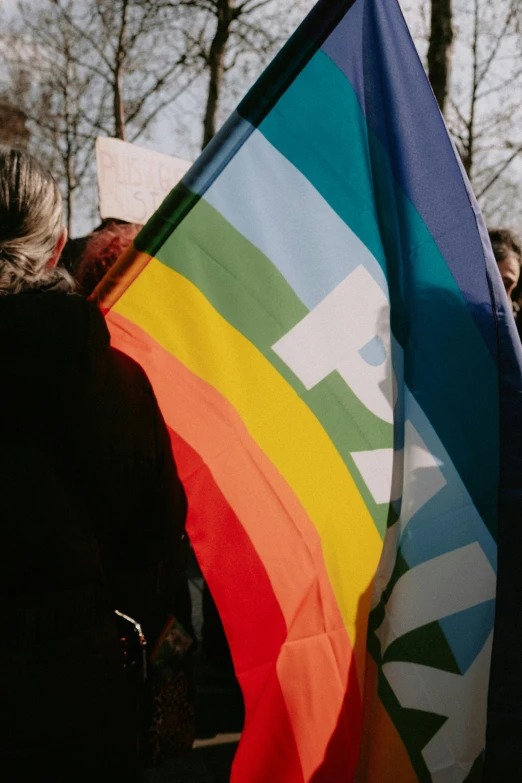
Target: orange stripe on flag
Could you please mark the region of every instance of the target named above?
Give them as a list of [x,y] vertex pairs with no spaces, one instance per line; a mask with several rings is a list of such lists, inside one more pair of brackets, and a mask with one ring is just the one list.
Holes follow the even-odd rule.
[[367,662],[365,684],[365,698],[361,747],[357,771],[353,783],[417,783],[418,777],[414,770],[403,742],[396,728],[378,696],[377,666],[370,656]]
[[[214,388],[196,376],[141,329],[117,313],[111,312],[108,317],[114,344],[136,359],[147,371],[167,423],[199,454],[208,466],[217,485],[244,528],[264,566],[286,622],[288,637],[281,650],[277,663],[278,674],[296,740],[305,780],[309,780],[324,760],[327,747],[345,707],[346,692],[350,683],[351,723],[352,729],[346,743],[345,758],[347,771],[354,766],[358,748],[361,713],[360,695],[353,671],[354,663],[351,645],[325,568],[320,536],[291,489],[249,434],[236,411]],[[221,550],[226,551],[227,529],[220,530]],[[240,589],[240,585],[232,584],[230,590]]]

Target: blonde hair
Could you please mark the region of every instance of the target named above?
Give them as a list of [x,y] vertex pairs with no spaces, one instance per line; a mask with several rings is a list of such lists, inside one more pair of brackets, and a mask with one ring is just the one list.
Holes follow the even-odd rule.
[[49,287],[59,283],[66,288],[73,289],[73,280],[65,269],[48,265],[63,231],[62,212],[62,199],[57,185],[51,174],[42,167],[32,156],[18,150],[0,147],[0,295],[18,293],[25,290]]

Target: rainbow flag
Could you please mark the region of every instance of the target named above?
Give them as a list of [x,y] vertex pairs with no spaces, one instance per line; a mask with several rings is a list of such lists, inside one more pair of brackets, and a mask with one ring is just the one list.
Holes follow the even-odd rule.
[[[497,581],[498,527],[520,513],[520,446],[509,432],[517,414],[522,362],[513,321],[479,211],[440,114],[396,0],[321,0],[95,294],[106,312],[114,344],[140,362],[149,375],[168,426],[178,467],[189,497],[188,531],[223,620],[246,706],[246,720],[231,779],[239,783],[341,783],[471,782],[482,779]],[[491,758],[502,727],[502,704],[490,697]],[[498,638],[498,671],[512,664],[503,633]]]

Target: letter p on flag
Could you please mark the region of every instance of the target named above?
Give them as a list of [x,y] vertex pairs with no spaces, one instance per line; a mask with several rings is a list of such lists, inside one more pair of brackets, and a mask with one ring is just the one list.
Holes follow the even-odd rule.
[[290,368],[309,390],[333,372],[337,371],[360,400],[372,413],[387,422],[393,422],[394,392],[394,381],[391,358],[391,346],[389,316],[389,302],[384,292],[364,266],[359,265],[301,321],[271,348]]

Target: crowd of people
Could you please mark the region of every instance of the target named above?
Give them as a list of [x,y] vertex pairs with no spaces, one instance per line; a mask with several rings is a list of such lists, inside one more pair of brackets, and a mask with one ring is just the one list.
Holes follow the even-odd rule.
[[[150,656],[174,616],[191,632],[191,612],[185,565],[189,546],[185,532],[186,500],[173,457],[168,433],[147,376],[137,364],[111,347],[104,317],[87,298],[141,227],[109,220],[84,239],[68,241],[63,225],[61,197],[53,177],[30,156],[12,149],[0,149],[0,322],[2,330],[0,398],[4,415],[0,429],[2,520],[5,535],[1,566],[2,635],[0,640],[1,752],[4,769],[14,770],[9,781],[108,781],[127,783],[138,779],[143,739],[139,651],[145,636]],[[522,243],[510,229],[490,230],[490,239],[504,285],[518,322],[522,327]],[[129,624],[122,633],[121,617]]]

